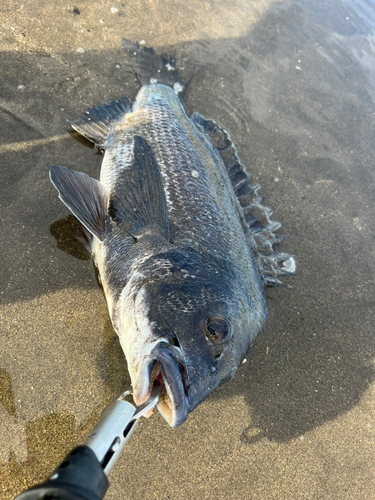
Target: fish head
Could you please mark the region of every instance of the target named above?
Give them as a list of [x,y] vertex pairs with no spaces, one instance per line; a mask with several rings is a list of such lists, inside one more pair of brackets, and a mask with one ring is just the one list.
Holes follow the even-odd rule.
[[162,415],[173,428],[185,421],[190,412],[220,385],[230,380],[243,360],[254,339],[264,325],[267,313],[262,301],[256,301],[246,281],[240,278],[227,262],[204,258],[200,254],[173,251],[157,257],[157,261],[164,264],[152,273],[153,278],[143,283],[135,298],[134,321],[139,331],[133,334],[131,352],[126,353],[136,401],[138,405],[149,396],[155,378],[164,383],[165,387],[157,406]]

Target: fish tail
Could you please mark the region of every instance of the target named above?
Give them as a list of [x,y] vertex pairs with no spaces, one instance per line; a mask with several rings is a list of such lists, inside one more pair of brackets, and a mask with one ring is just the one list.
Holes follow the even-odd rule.
[[122,39],[122,45],[126,55],[127,63],[133,67],[133,71],[136,75],[141,85],[147,85],[151,83],[161,83],[174,88],[177,93],[185,91],[190,83],[193,75],[188,67],[186,66],[187,62],[177,55],[177,50],[171,50],[158,53],[151,47],[147,47],[142,40],[141,43],[135,42],[126,39]]

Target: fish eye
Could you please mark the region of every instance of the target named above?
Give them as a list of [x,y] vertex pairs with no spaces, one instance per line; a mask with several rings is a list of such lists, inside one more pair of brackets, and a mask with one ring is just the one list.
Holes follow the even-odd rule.
[[224,342],[230,338],[230,326],[228,322],[223,318],[216,315],[214,315],[209,317],[206,321],[204,329],[206,335],[208,339],[216,343]]

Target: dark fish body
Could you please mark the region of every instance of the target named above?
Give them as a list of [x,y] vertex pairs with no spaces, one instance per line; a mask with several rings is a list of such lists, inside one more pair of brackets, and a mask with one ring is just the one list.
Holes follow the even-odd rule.
[[192,410],[222,383],[232,378],[267,319],[265,286],[279,284],[277,275],[294,272],[294,259],[288,255],[276,253],[275,246],[280,240],[273,232],[281,226],[270,220],[271,210],[262,205],[257,186],[249,186],[250,178],[239,161],[236,150],[225,130],[196,113],[188,117],[172,88],[159,84],[151,84],[141,88],[134,104],[125,98],[88,111],[73,127],[105,151],[99,182],[83,174],[61,167],[51,167],[51,180],[59,191],[60,197],[90,233],[92,254],[100,274],[112,322],[126,356],[136,402],[140,405],[149,395],[155,378],[163,379],[166,388],[157,407],[172,427],[181,424]]

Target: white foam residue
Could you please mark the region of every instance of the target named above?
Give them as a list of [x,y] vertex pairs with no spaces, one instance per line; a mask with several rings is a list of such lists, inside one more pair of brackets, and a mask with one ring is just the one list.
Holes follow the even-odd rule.
[[176,69],[168,63],[164,66],[166,67],[168,71],[172,71]]
[[183,91],[184,88],[180,83],[176,82],[175,84],[174,82],[173,89],[176,94],[177,94]]
[[153,78],[151,78],[150,81],[151,84],[156,84],[157,83],[157,79]]

